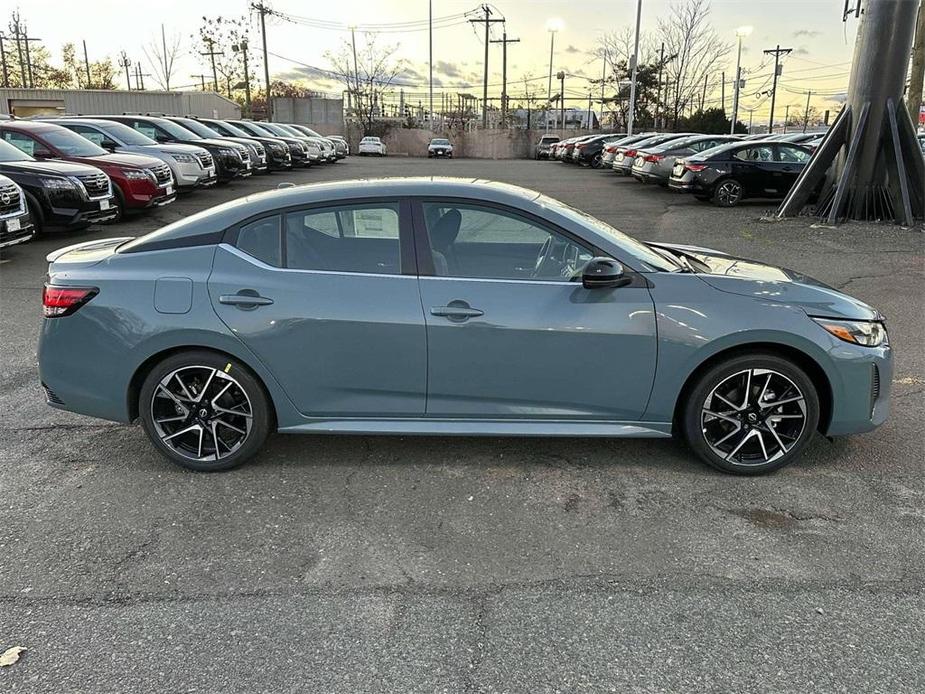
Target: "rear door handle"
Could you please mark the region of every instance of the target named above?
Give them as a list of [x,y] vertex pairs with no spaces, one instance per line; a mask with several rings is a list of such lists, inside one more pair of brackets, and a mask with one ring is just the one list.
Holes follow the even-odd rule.
[[220,295],[219,300],[220,304],[233,305],[243,308],[255,308],[258,306],[270,305],[274,303],[272,299],[258,295],[255,291],[254,293],[241,293],[229,295]]
[[432,307],[430,310],[431,315],[445,317],[452,319],[463,320],[474,317],[483,316],[484,311],[466,306],[451,306],[442,306]]

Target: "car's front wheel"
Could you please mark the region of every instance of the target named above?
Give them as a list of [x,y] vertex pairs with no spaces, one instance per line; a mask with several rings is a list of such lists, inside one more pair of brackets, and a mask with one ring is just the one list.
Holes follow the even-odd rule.
[[711,367],[701,374],[689,392],[682,416],[681,426],[688,444],[708,464],[725,472],[746,475],[766,473],[787,465],[797,458],[813,436],[819,420],[819,398],[812,381],[798,365],[780,356],[763,353],[751,353],[728,359]]
[[269,401],[261,384],[248,368],[236,360],[212,352],[190,351],[171,356],[156,365],[144,380],[139,397],[139,413],[145,432],[159,452],[173,462],[195,471],[214,471],[229,470],[242,464],[260,450],[270,430],[272,419]]
[[744,188],[740,182],[732,178],[728,178],[721,181],[715,186],[712,199],[715,204],[722,207],[732,207],[737,205],[742,199],[744,195]]

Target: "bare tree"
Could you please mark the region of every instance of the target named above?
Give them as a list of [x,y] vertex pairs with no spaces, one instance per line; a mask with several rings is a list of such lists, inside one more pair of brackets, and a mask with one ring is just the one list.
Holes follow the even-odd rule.
[[371,134],[374,121],[381,117],[382,109],[382,96],[405,67],[404,60],[395,57],[399,45],[379,45],[375,34],[363,33],[364,42],[354,50],[351,41],[343,41],[341,47],[335,51],[326,51],[325,56],[339,80],[344,84],[352,102],[353,111],[357,120],[361,123],[365,134]]
[[665,68],[665,80],[668,86],[666,103],[675,125],[685,109],[699,103],[705,81],[715,83],[720,66],[724,65],[731,51],[731,44],[723,41],[710,22],[710,0],[686,0],[669,5],[668,18],[658,20],[658,32],[664,38],[666,59]]
[[166,35],[162,24],[160,36],[142,47],[145,56],[153,72],[152,77],[156,84],[165,91],[170,91],[170,83],[176,71],[175,64],[176,60],[181,54],[182,38],[177,34]]

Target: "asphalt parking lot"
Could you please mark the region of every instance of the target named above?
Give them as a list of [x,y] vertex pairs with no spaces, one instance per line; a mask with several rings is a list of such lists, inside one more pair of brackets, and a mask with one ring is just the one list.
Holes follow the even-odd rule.
[[[922,231],[853,223],[837,229],[811,226],[810,218],[772,224],[758,219],[774,204],[758,202],[727,211],[605,173],[548,162],[351,158],[335,165],[250,180],[187,197],[146,217],[69,236],[51,236],[4,252],[0,273],[0,371],[0,651],[17,644],[28,649],[17,664],[0,670],[0,691],[25,692],[674,692],[925,692],[925,435],[922,428],[925,381]],[[65,244],[109,236],[136,235],[213,204],[287,181],[301,183],[354,177],[434,174],[489,178],[532,187],[571,203],[641,238],[692,243],[792,267],[858,296],[885,312],[896,359],[892,418],[873,434],[830,442],[818,436],[801,463],[764,478],[732,478],[706,469],[676,442],[637,440],[407,438],[274,436],[258,461],[226,474],[188,473],[160,459],[138,429],[48,409],[39,388],[35,355],[46,253]]]

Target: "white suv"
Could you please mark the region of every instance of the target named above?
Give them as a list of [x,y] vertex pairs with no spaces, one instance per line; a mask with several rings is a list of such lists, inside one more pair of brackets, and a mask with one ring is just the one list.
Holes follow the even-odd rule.
[[386,156],[386,147],[379,137],[367,136],[362,139],[359,144],[358,152],[361,156],[371,154],[382,156]]

